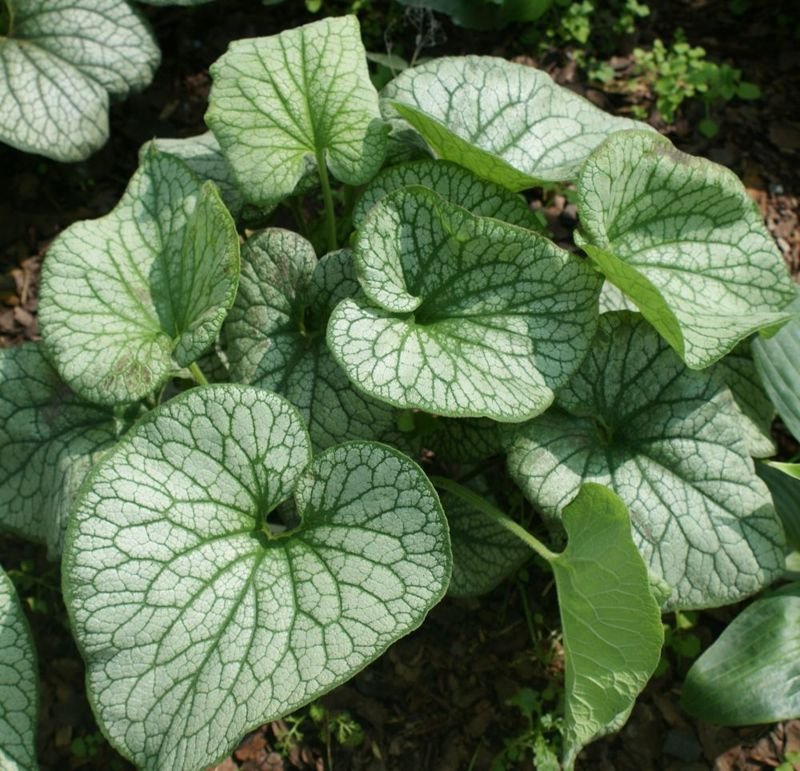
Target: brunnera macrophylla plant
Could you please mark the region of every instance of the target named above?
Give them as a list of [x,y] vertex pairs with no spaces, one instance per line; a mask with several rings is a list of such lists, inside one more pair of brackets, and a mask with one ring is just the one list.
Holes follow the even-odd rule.
[[[0,352],[0,524],[14,533],[47,543],[52,556],[63,560],[63,586],[74,632],[86,662],[88,694],[103,732],[119,751],[142,769],[203,769],[225,756],[245,732],[316,698],[353,675],[419,624],[442,596],[485,593],[536,552],[554,570],[566,657],[564,766],[593,738],[620,727],[660,659],[662,610],[709,607],[739,601],[773,582],[784,571],[783,527],[751,457],[773,454],[768,426],[775,410],[759,386],[748,338],[788,321],[794,290],[778,253],[736,176],[709,161],[684,155],[648,127],[605,114],[534,69],[488,57],[442,58],[403,72],[378,95],[371,84],[355,17],[326,19],[273,37],[236,41],[214,67],[206,136],[151,143],[117,208],[98,220],[73,224],[52,243],[43,270],[40,309],[43,342]],[[6,590],[0,637],[0,741],[11,768],[31,768],[35,691],[31,649],[15,601]],[[519,192],[536,184],[574,182],[580,203],[579,255],[549,241]],[[556,552],[501,511],[508,492],[482,473],[485,459],[506,454],[509,474],[543,517],[562,529],[567,546]],[[296,230],[264,226],[275,206],[295,217]]]

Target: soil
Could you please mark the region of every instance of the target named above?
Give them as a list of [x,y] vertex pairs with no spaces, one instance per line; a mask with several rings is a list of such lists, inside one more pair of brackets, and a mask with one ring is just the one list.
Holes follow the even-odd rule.
[[[652,12],[631,35],[615,42],[614,80],[605,85],[587,82],[569,48],[538,55],[517,28],[480,34],[457,29],[445,17],[421,30],[400,7],[375,0],[360,3],[368,50],[386,51],[386,42],[409,57],[420,34],[432,43],[421,54],[490,53],[533,63],[604,108],[625,115],[635,104],[650,109],[649,120],[681,148],[731,167],[743,179],[796,279],[800,277],[800,46],[791,24],[778,25],[780,13],[799,25],[793,2],[757,3],[737,17],[727,0],[650,1]],[[525,687],[540,695],[542,713],[556,712],[564,659],[557,633],[557,606],[550,574],[535,562],[490,595],[474,600],[445,600],[419,630],[395,644],[382,658],[322,700],[330,721],[345,710],[364,732],[349,749],[336,741],[333,722],[276,721],[249,735],[231,756],[215,767],[220,770],[435,771],[487,771],[503,751],[525,743],[529,723],[510,701]],[[233,39],[271,33],[315,19],[298,0],[274,8],[249,0],[230,0],[196,8],[146,9],[163,50],[163,61],[152,86],[111,110],[111,138],[107,146],[83,164],[59,164],[0,146],[0,180],[6,195],[0,210],[0,348],[38,339],[36,319],[39,266],[52,238],[73,221],[101,216],[114,206],[136,166],[139,146],[154,136],[186,136],[202,132],[209,82],[207,69]],[[725,771],[775,768],[800,749],[800,721],[743,729],[718,728],[691,719],[679,708],[680,682],[691,661],[668,649],[666,671],[649,685],[622,731],[590,746],[581,756],[579,769],[714,769]],[[70,635],[60,596],[58,566],[48,563],[42,550],[13,538],[1,537],[0,563],[11,572],[27,603],[42,666],[42,694],[38,749],[42,769],[130,769],[100,737],[84,695],[82,663]],[[659,36],[669,41],[680,26],[693,45],[702,45],[713,59],[731,61],[762,89],[763,98],[753,102],[734,101],[717,111],[720,133],[710,141],[696,131],[701,109],[689,103],[672,126],[666,126],[653,109],[648,89],[630,89],[633,47]],[[557,240],[569,245],[576,218],[567,195],[535,191],[531,205],[542,209]],[[736,607],[700,614],[691,633],[706,647],[736,613]],[[504,769],[533,769],[528,752],[525,759],[509,760]],[[328,2],[328,12],[347,10],[349,2]],[[779,433],[785,450],[798,449]]]

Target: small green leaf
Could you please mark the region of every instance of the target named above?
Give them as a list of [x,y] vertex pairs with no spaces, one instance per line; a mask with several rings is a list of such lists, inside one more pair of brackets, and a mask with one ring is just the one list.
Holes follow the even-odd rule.
[[651,132],[623,132],[610,137],[584,164],[578,182],[582,235],[580,244],[607,277],[632,299],[647,318],[692,369],[701,369],[715,362],[756,330],[786,321],[791,316],[783,309],[795,295],[786,267],[759,214],[737,177],[724,167],[677,151],[667,139]]
[[[712,723],[734,726],[767,723],[796,718],[800,713],[800,584],[791,584],[773,595],[755,601],[739,614],[710,648],[694,663],[685,680],[680,705],[690,714]],[[746,694],[746,698],[732,698],[733,693]]]
[[40,344],[28,343],[19,347],[0,350],[0,511],[0,528],[32,540],[47,543],[50,556],[54,558],[60,554],[67,517],[75,496],[86,474],[117,438],[117,428],[112,411],[79,399],[61,380],[45,358]]
[[[451,596],[476,596],[489,592],[528,560],[532,551],[517,537],[496,521],[473,507],[468,502],[445,491],[439,494],[448,520],[453,556],[453,570],[448,592]],[[485,482],[480,480],[469,487],[485,498],[490,498]]]
[[135,401],[155,391],[179,368],[191,364],[211,346],[235,297],[239,271],[239,239],[232,219],[212,182],[202,185],[185,163],[169,155],[160,154],[150,151],[114,210],[98,220],[79,222],[66,229],[52,244],[43,267],[40,320],[47,347],[62,378],[79,394],[99,404],[115,404]]
[[563,522],[569,538],[567,548],[551,562],[556,581],[562,622],[565,657],[566,714],[564,764],[569,770],[581,748],[596,738],[621,727],[627,719],[637,697],[658,665],[663,638],[660,610],[650,592],[647,570],[632,539],[629,515],[624,504],[613,492],[599,485],[584,484],[573,502],[563,510]]
[[5,771],[34,771],[38,768],[35,752],[36,725],[39,699],[36,657],[31,632],[12,583],[0,567],[0,770]]
[[415,463],[397,451],[375,443],[355,442],[331,448],[310,464],[309,437],[295,408],[277,394],[247,386],[225,385],[193,389],[147,414],[94,471],[70,523],[64,557],[65,594],[72,623],[87,666],[87,685],[98,721],[116,748],[143,770],[201,769],[221,760],[247,730],[291,712],[352,676],[403,635],[416,628],[445,591],[452,571],[447,525],[435,491]]
[[268,229],[248,241],[243,250],[240,289],[224,328],[232,380],[273,390],[283,395],[298,408],[306,421],[315,448],[324,448],[349,439],[380,439],[394,428],[393,410],[357,391],[330,353],[325,342],[325,329],[331,309],[341,299],[355,294],[358,289],[349,250],[326,255],[318,264],[312,244],[291,231]]
[[412,187],[390,193],[371,209],[354,242],[354,256],[359,280],[366,296],[343,300],[332,313],[328,327],[328,345],[354,384],[376,398],[396,406],[458,417],[488,417],[501,421],[519,421],[543,412],[553,400],[553,390],[565,382],[587,352],[596,323],[600,277],[584,263],[535,233],[489,218],[476,217],[425,188]]
[[491,181],[513,190],[523,190],[545,181],[573,180],[585,157],[612,132],[632,128],[645,128],[641,123],[608,115],[582,97],[555,84],[547,74],[539,70],[494,57],[462,56],[436,59],[402,73],[387,85],[382,93],[384,110],[388,117],[398,114],[423,136],[439,157],[456,163]]
[[766,463],[756,463],[756,469],[758,474],[768,486],[777,512],[783,524],[786,535],[787,541],[794,549],[800,550],[800,464]]
[[753,356],[757,371],[766,391],[786,426],[795,437],[800,440],[800,287],[796,287],[795,299],[788,308],[795,313],[795,318],[770,337],[759,337],[753,341]]
[[673,587],[664,609],[712,607],[741,600],[776,579],[783,570],[784,535],[765,485],[757,478],[741,428],[741,416],[730,392],[713,373],[691,372],[641,316],[626,311],[602,315],[593,349],[568,384],[559,391],[555,409],[512,432],[508,460],[510,471],[528,498],[548,516],[559,516],[585,481],[605,484],[618,494],[630,511],[635,541],[653,575]]
[[393,166],[381,172],[369,185],[362,194],[353,211],[353,225],[357,229],[361,226],[369,210],[386,195],[400,188],[417,185],[429,188],[448,201],[468,210],[476,216],[493,217],[525,228],[540,230],[538,222],[524,198],[476,176],[466,169],[450,162],[427,160],[421,160]]
[[745,340],[714,366],[717,373],[730,389],[736,403],[741,411],[743,419],[742,426],[749,448],[750,454],[754,457],[768,457],[774,454],[776,449],[771,433],[771,426],[775,413],[775,408],[765,392],[753,361],[750,343]]
[[148,84],[160,59],[158,47],[147,27],[127,3],[119,0],[2,0],[0,6],[7,5],[11,19],[10,30],[0,35],[0,141],[27,152],[32,152],[60,161],[81,161],[103,145],[108,137],[108,116],[109,94],[121,97]]
[[719,133],[719,124],[714,120],[709,118],[705,118],[700,120],[698,127],[699,132],[706,138],[713,138]]
[[380,117],[377,94],[370,81],[357,18],[352,17],[328,18],[269,37],[237,40],[211,68],[213,83],[206,120],[219,142],[246,199],[257,205],[270,205],[292,194],[306,172],[307,164],[322,158],[335,178],[350,185],[364,184],[377,172],[384,158],[387,131]]
[[745,81],[740,83],[737,88],[736,95],[739,98],[745,100],[753,100],[761,98],[761,91],[757,84]]

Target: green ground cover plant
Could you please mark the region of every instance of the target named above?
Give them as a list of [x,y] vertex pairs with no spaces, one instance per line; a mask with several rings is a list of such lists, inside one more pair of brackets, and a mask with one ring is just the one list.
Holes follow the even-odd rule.
[[[311,702],[348,679],[417,626],[444,596],[488,592],[534,554],[552,569],[560,606],[566,663],[563,720],[525,741],[551,759],[556,742],[566,769],[588,742],[623,725],[640,691],[660,664],[664,611],[721,606],[748,598],[784,576],[787,539],[779,508],[752,460],[774,454],[769,426],[774,410],[758,376],[796,327],[795,286],[736,175],[706,160],[685,155],[645,125],[604,113],[537,70],[491,57],[447,57],[408,68],[376,93],[354,16],[322,20],[275,36],[236,41],[213,66],[206,136],[149,143],[122,199],[106,217],[72,224],[53,242],[43,268],[39,318],[44,342],[0,351],[0,527],[46,545],[61,570],[71,625],[86,664],[88,693],[99,726],[112,745],[141,769],[202,769],[224,758],[248,730]],[[36,694],[32,645],[10,585],[4,581],[0,604],[0,737],[0,760],[11,769],[32,768]],[[577,185],[580,254],[549,241],[520,191],[554,181]],[[509,475],[550,527],[540,538],[504,512],[511,486],[483,475],[483,461],[505,455]],[[293,215],[296,230],[269,224],[274,212]]]

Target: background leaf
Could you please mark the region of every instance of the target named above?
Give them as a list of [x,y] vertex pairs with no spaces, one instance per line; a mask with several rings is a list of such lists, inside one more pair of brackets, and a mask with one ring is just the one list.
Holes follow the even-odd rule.
[[796,549],[800,550],[800,478],[800,464],[792,464],[797,471],[793,474],[787,473],[785,467],[789,464],[757,463],[756,468],[758,474],[768,486],[773,499],[776,510],[783,524],[788,543]]
[[63,231],[50,247],[43,268],[39,318],[47,347],[62,378],[79,394],[99,404],[116,404],[136,401],[155,391],[175,370],[190,364],[211,346],[236,295],[239,270],[239,239],[232,219],[211,182],[202,185],[185,163],[169,155],[160,154],[150,151],[114,210],[98,220],[78,222]]
[[[800,584],[791,584],[773,595],[759,599],[746,607],[692,666],[684,683],[680,705],[690,714],[712,723],[735,726],[766,723],[799,717],[800,713]],[[746,693],[748,698],[732,698],[733,693]]]
[[555,84],[546,72],[494,57],[461,56],[439,58],[405,71],[388,84],[382,93],[384,111],[388,118],[398,115],[420,133],[439,157],[456,163],[489,180],[513,190],[524,190],[546,181],[561,181],[573,179],[587,155],[612,132],[635,127],[644,128],[643,124],[605,113],[580,96]]
[[0,445],[3,449],[0,459],[0,528],[32,540],[47,543],[49,555],[54,558],[60,554],[67,517],[75,496],[87,473],[117,438],[118,428],[112,411],[87,402],[74,394],[60,379],[44,355],[41,343],[28,343],[18,347],[0,350]]
[[351,185],[366,183],[378,170],[385,154],[387,130],[380,117],[377,94],[370,80],[358,22],[354,16],[327,18],[269,37],[237,40],[210,69],[213,80],[206,121],[218,140],[246,199],[257,205],[270,205],[292,194],[305,173],[308,159],[323,159],[336,179]]
[[794,297],[792,284],[780,253],[738,178],[726,168],[676,150],[668,140],[653,132],[621,132],[609,138],[584,164],[578,180],[581,227],[579,245],[591,256],[602,272],[628,296],[691,368],[700,369],[710,365],[755,331],[785,321],[791,316],[783,309]]
[[38,768],[35,753],[35,741],[38,704],[38,677],[35,650],[29,626],[19,602],[13,584],[0,567],[0,768],[4,771],[33,771]]
[[0,80],[0,140],[23,151],[36,153],[60,161],[82,161],[103,145],[108,137],[108,116],[109,94],[123,98],[132,89],[140,89],[148,84],[161,57],[156,42],[138,14],[121,0],[9,0],[14,16],[9,36],[0,36],[0,66],[4,73]]
[[621,311],[602,315],[593,348],[569,383],[559,391],[555,407],[546,414],[512,431],[508,461],[510,472],[532,502],[549,516],[559,516],[585,482],[603,483],[616,492],[629,509],[635,541],[650,571],[673,588],[665,609],[713,607],[740,600],[762,588],[783,573],[785,539],[766,486],[757,477],[741,429],[741,417],[729,391],[712,373],[691,372],[640,315]]
[[[87,683],[97,719],[115,746],[142,769],[200,769],[220,761],[247,731],[286,714],[351,677],[397,639],[418,626],[446,589],[452,564],[446,522],[434,490],[414,461],[384,445],[360,442],[332,447],[306,468],[310,458],[308,437],[299,414],[286,400],[262,389],[226,384],[193,389],[147,414],[95,471],[71,523],[64,557],[65,591],[72,622],[87,665]],[[280,535],[272,526],[281,523],[287,527]]]

